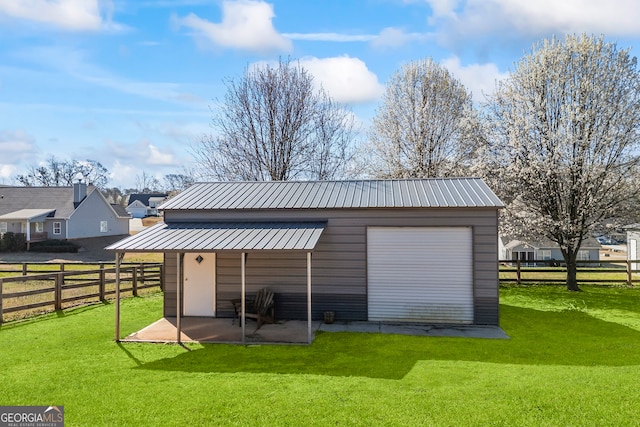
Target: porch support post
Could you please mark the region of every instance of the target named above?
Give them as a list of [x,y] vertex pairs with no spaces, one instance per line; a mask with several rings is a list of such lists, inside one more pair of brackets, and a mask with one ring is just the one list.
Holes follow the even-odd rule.
[[217,316],[217,254],[215,251],[213,254],[213,317],[216,318]]
[[121,262],[124,256],[124,253],[116,252],[115,279],[116,304],[115,309],[115,341],[118,342],[120,341],[120,280],[120,272]]
[[246,319],[245,316],[246,303],[245,299],[246,293],[246,253],[243,252],[241,255],[241,318],[240,318],[242,329],[242,342],[245,342]]
[[312,340],[312,312],[311,289],[311,264],[312,254],[309,250],[307,253],[307,304],[308,326],[308,343],[311,344]]
[[177,303],[176,308],[176,327],[177,335],[176,339],[178,343],[181,343],[181,323],[182,293],[184,284],[183,283],[183,278],[182,265],[184,257],[184,253],[177,253],[177,270],[176,277],[177,275],[176,292],[176,299]]

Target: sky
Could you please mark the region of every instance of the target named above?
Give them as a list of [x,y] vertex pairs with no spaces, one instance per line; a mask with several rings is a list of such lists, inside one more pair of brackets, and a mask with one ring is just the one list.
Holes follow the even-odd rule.
[[257,64],[275,63],[280,59],[299,61],[334,99],[347,105],[355,115],[363,138],[381,100],[387,80],[406,63],[430,57],[444,66],[471,91],[477,104],[494,90],[496,81],[507,78],[515,63],[541,39],[581,33],[600,35],[640,56],[640,1],[634,0],[233,0],[0,0],[0,184],[16,184],[15,177],[51,158],[98,161],[110,171],[108,187],[133,188],[143,173],[161,179],[165,174],[181,173],[193,164],[192,148],[205,135],[212,134],[211,116],[226,94],[225,81],[241,78],[245,70]]

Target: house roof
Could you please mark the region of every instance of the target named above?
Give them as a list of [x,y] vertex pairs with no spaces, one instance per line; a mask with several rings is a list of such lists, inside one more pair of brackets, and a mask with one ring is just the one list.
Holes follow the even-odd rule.
[[14,220],[19,221],[26,220],[33,221],[39,219],[45,220],[43,219],[56,211],[52,209],[22,209],[1,215],[0,216],[0,221],[9,221]]
[[129,196],[128,205],[130,205],[136,201],[140,201],[144,206],[149,206],[149,198],[166,198],[168,195],[165,193],[136,193]]
[[0,187],[0,215],[4,215],[13,212],[25,209],[38,209],[55,210],[54,217],[59,218],[68,218],[74,211],[74,200],[73,187]]
[[323,231],[326,224],[322,222],[235,222],[231,223],[219,222],[210,223],[204,222],[195,222],[191,223],[159,223],[136,234],[107,247],[107,250],[122,252],[170,252],[236,250],[248,251],[261,250],[310,250],[314,248]]
[[122,217],[130,217],[130,215],[126,210],[125,208],[118,204],[110,204],[117,216]]
[[[509,250],[521,245],[527,245],[534,249],[542,249],[559,248],[558,244],[548,239],[541,239],[543,240],[532,241],[512,240],[507,243],[504,247]],[[601,247],[600,243],[596,239],[592,237],[588,237],[584,239],[580,248],[583,249],[600,249]]]
[[360,180],[338,181],[277,181],[255,182],[220,182],[198,183],[161,205],[159,209],[172,210],[257,209],[294,209],[428,207],[440,208],[463,207],[485,207],[500,208],[504,206],[502,202],[480,178],[449,178],[445,179]]

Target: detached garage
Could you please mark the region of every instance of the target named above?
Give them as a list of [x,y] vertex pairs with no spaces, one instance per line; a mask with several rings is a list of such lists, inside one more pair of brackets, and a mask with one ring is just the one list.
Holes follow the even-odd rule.
[[126,252],[163,252],[165,261],[164,317],[194,316],[231,317],[236,314],[232,302],[266,287],[274,293],[275,317],[279,319],[321,320],[325,311],[333,311],[337,321],[376,321],[498,325],[498,211],[504,205],[482,180],[474,178],[449,179],[365,180],[304,182],[222,182],[198,183],[162,205],[165,223],[152,227],[109,247],[120,256]]

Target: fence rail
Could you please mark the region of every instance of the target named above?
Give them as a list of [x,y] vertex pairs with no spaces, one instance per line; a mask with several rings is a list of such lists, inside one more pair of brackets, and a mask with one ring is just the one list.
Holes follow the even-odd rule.
[[[533,261],[509,260],[499,260],[499,279],[501,283],[561,283],[565,281],[567,271],[565,262],[561,260],[537,260]],[[640,282],[640,260],[623,260],[590,260],[578,261],[577,275],[578,283],[586,284],[590,283],[599,284],[625,284],[630,287]]]
[[[7,320],[5,314],[20,313],[10,318],[26,317],[31,314],[57,310],[82,303],[105,301],[115,295],[116,269],[114,265],[103,263],[0,263],[0,273],[17,273],[21,275],[4,277],[0,274],[0,324]],[[163,263],[123,263],[120,267],[120,293],[138,296],[138,291],[158,287],[163,290]]]

